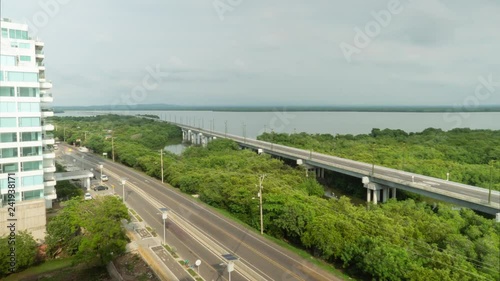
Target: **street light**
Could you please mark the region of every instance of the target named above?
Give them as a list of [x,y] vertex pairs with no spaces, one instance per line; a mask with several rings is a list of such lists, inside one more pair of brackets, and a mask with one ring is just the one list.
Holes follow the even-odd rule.
[[101,164],[99,165],[100,169],[100,180],[101,186],[103,183],[102,179],[103,171],[103,165]]
[[263,235],[263,209],[262,192],[263,188],[262,184],[264,179],[266,176],[265,174],[259,176],[259,191],[258,195],[260,203],[260,227],[261,235]]
[[491,197],[492,181],[492,172],[493,164],[496,163],[496,160],[492,160],[491,162],[490,160],[490,181],[489,185],[488,200],[488,204],[492,203],[491,202]]
[[446,181],[450,181],[449,180],[450,173],[448,172],[447,171],[446,176],[447,176]]
[[122,187],[122,200],[124,204],[125,202],[125,189],[126,179],[122,179],[121,181]]
[[166,222],[168,215],[168,209],[166,208],[160,208],[159,210],[161,211],[163,222],[163,231],[164,229],[163,238],[163,243],[166,244],[165,234],[166,232]]
[[164,170],[163,155],[163,149],[161,149],[160,153],[161,151],[161,178],[163,184],[164,182]]
[[234,262],[238,260],[239,259],[238,257],[233,255],[234,254],[223,254],[222,256],[227,262],[227,270],[229,274],[229,279],[227,280],[231,281],[231,272],[234,271]]

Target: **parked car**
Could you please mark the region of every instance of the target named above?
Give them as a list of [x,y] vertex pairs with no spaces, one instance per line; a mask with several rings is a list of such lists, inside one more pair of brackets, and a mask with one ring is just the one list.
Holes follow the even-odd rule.
[[104,181],[108,181],[109,180],[107,175],[101,175],[101,180]]
[[89,193],[85,193],[84,198],[84,200],[89,200],[93,199],[92,195]]
[[106,186],[101,185],[97,186],[93,188],[94,190],[95,191],[108,190],[108,187]]

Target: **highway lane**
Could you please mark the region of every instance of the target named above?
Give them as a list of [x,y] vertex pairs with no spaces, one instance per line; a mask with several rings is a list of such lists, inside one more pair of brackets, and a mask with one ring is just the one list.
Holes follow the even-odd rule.
[[[436,178],[375,165],[373,178],[391,178],[395,181],[405,184],[411,184],[417,188],[425,188],[436,193],[441,193],[444,191],[455,194],[456,198],[464,199],[464,196],[468,196],[473,201],[486,205],[488,204],[488,189],[463,184]],[[246,138],[239,136],[208,131],[180,124],[175,124],[182,127],[193,130],[206,132],[208,134],[223,138],[227,137],[242,143],[249,144],[257,148],[260,148],[279,153],[287,154],[306,161],[322,161],[326,164],[339,167],[343,169],[352,171],[366,176],[370,176],[372,171],[372,164],[347,159],[318,153],[286,146],[274,144],[267,142]],[[500,191],[492,191],[491,196],[491,200],[492,204],[500,204]]]
[[[176,215],[205,235],[214,239],[217,246],[237,255],[242,259],[236,263],[236,268],[245,267],[259,275],[264,280],[340,280],[316,267],[295,254],[268,241],[257,234],[219,215],[210,208],[173,188],[167,188],[158,181],[118,164],[106,161],[105,166],[105,172],[110,171],[109,175],[113,176],[115,174],[120,177],[128,177],[130,182],[136,182],[141,189],[174,211]],[[193,242],[188,245],[191,251],[207,260],[206,264],[212,265],[212,271],[219,272],[221,270],[216,266],[221,263],[221,259],[214,254],[210,255],[203,253],[204,247]],[[210,273],[203,272],[203,266],[201,272],[205,278],[213,278],[217,280],[219,273]],[[151,219],[155,219],[158,225],[160,222],[160,215],[156,220],[153,210],[149,210]],[[92,159],[97,165],[97,161],[103,161],[103,158],[94,157],[85,157],[86,160]],[[233,271],[232,280],[247,280],[243,277],[236,275]],[[181,239],[185,239],[184,233],[180,233]],[[148,209],[147,202],[142,208]],[[159,225],[157,229],[163,229]]]

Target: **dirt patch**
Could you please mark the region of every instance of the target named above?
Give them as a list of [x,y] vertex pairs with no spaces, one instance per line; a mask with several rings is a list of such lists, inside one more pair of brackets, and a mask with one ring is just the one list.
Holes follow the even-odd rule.
[[120,274],[125,281],[144,281],[148,280],[155,281],[161,281],[156,276],[152,270],[142,259],[137,253],[127,253],[113,261],[114,264]]

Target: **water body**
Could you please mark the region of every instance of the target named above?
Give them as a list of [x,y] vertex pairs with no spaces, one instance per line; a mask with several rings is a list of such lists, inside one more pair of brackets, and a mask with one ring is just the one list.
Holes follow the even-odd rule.
[[[277,133],[289,133],[300,132],[326,134],[369,134],[373,128],[386,129],[399,129],[409,132],[419,132],[429,127],[438,128],[446,131],[455,128],[488,129],[500,130],[500,112],[452,113],[378,112],[288,112],[284,110],[277,110],[273,112],[236,112],[192,111],[115,111],[110,113],[131,115],[144,114],[152,114],[160,116],[162,120],[179,122],[201,128],[223,132],[227,129],[228,133],[254,138],[265,131],[269,132],[273,131]],[[88,116],[106,113],[98,111],[69,111],[62,114],[56,114],[56,116]]]

